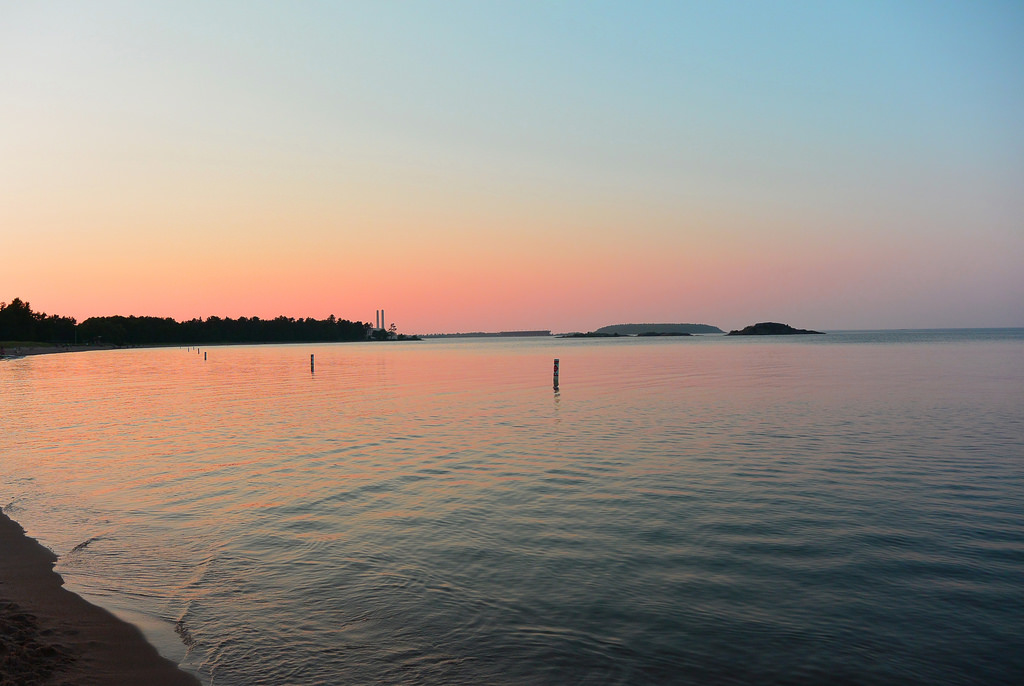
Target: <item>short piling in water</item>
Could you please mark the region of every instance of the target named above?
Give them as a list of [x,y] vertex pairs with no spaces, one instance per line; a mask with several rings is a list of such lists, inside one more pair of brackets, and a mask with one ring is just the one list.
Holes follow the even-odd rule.
[[310,367],[311,373],[314,372],[314,354],[310,354]]
[[556,391],[559,387],[559,358],[554,358],[553,377],[553,387]]
[[203,353],[204,357],[204,361],[208,360],[207,359],[207,353],[205,352]]

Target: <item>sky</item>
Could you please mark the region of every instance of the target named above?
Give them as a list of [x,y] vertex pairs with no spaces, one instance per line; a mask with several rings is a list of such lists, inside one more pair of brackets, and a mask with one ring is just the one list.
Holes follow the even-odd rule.
[[1024,326],[1024,3],[1013,1],[700,2],[502,1],[200,2],[0,2],[0,302],[20,297],[38,311],[77,317],[128,314],[168,317],[327,317],[373,322],[378,308],[404,333],[540,329],[583,332],[614,323],[693,322],[733,329],[763,320],[816,329]]

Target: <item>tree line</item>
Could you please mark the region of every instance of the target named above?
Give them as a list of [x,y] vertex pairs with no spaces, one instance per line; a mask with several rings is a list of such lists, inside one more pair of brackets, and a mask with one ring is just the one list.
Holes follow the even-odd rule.
[[75,335],[76,320],[72,318],[32,311],[28,302],[16,298],[9,303],[0,302],[0,341],[47,342],[73,342]]
[[372,328],[370,324],[335,318],[333,314],[323,320],[279,316],[273,319],[208,317],[179,322],[174,319],[144,316],[118,316],[92,317],[78,324],[74,318],[36,312],[32,311],[29,303],[16,298],[9,303],[0,303],[0,341],[42,342],[58,345],[73,344],[134,345],[171,344],[325,342],[366,340]]

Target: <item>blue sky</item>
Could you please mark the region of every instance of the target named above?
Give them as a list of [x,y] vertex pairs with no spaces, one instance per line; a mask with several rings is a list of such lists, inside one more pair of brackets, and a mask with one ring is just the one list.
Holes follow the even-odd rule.
[[37,307],[81,317],[116,312],[176,316],[266,314],[367,317],[380,305],[401,313],[409,331],[509,328],[587,329],[627,320],[706,321],[729,329],[769,318],[815,328],[1024,325],[1024,133],[1024,4],[1015,2],[684,2],[0,3],[0,187],[0,228],[9,247],[26,257],[0,275],[0,298],[26,297]]

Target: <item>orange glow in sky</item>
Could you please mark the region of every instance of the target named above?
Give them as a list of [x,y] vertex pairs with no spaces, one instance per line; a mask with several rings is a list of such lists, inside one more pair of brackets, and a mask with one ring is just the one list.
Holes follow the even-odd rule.
[[14,5],[0,17],[0,301],[20,297],[40,311],[84,318],[96,315],[326,317],[371,321],[379,307],[406,333],[523,329],[586,330],[623,322],[700,322],[728,329],[774,319],[813,329],[1024,325],[1024,132],[1024,54],[1018,49],[1024,11],[1015,4],[939,7],[907,3],[895,8],[801,5],[722,7],[700,3],[485,5],[454,10],[448,3],[189,8],[168,5]]

